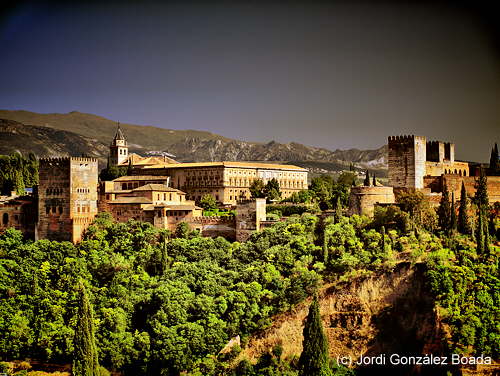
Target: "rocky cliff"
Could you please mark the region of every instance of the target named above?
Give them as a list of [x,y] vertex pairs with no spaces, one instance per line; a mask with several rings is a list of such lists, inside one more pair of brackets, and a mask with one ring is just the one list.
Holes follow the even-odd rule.
[[[446,345],[448,336],[446,328],[442,325],[433,299],[425,285],[424,264],[411,265],[407,262],[398,265],[394,271],[368,277],[360,277],[348,282],[323,287],[320,292],[320,308],[323,324],[329,343],[330,357],[335,358],[342,357],[346,361],[357,362],[362,354],[367,357],[377,357],[386,364],[380,366],[376,364],[356,366],[359,375],[375,375],[378,370],[385,375],[446,375],[449,370],[454,375],[494,375],[496,367],[479,367],[479,370],[454,367],[401,365],[391,367],[389,357],[393,354],[404,356],[424,354],[432,354],[436,356],[449,356]],[[246,358],[254,362],[262,353],[268,352],[279,343],[283,346],[283,357],[298,355],[302,352],[302,332],[310,301],[298,305],[293,311],[276,316],[271,327],[251,337],[238,359]]]

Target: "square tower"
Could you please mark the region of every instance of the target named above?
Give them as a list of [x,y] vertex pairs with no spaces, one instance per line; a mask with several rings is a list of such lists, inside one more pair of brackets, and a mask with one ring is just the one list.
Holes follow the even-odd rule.
[[64,158],[48,158],[40,159],[39,168],[39,175],[38,238],[43,239],[78,242],[86,228],[92,223],[97,212],[98,163],[96,158],[85,158],[68,157]]
[[422,136],[392,136],[388,138],[388,167],[389,185],[396,188],[410,188],[419,189],[424,188],[423,179],[426,169],[426,138]]

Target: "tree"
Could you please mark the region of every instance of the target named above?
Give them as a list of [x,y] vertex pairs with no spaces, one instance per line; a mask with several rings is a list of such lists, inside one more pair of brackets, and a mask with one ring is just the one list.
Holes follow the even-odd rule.
[[459,207],[458,222],[458,231],[463,234],[471,234],[471,226],[470,222],[468,218],[468,200],[464,182],[462,182],[461,194]]
[[278,180],[275,178],[271,178],[273,179],[269,180],[265,187],[264,191],[268,200],[278,200],[282,197],[281,196],[280,188]]
[[73,366],[72,371],[74,376],[100,376],[98,361],[97,350],[95,340],[95,332],[93,318],[93,310],[88,297],[85,286],[82,282],[79,287],[79,296],[77,316],[77,324],[75,329],[74,346]]
[[175,232],[175,237],[178,238],[188,239],[191,232],[191,229],[188,223],[186,222],[181,222],[177,224]]
[[201,199],[199,203],[202,208],[206,210],[213,210],[217,209],[217,203],[214,197],[210,194],[205,194]]
[[380,234],[381,232],[381,243],[380,247],[382,252],[385,252],[385,226],[382,226],[381,229]]
[[375,186],[377,185],[376,177],[375,174],[373,176],[372,185]]
[[340,201],[340,197],[338,196],[336,201],[335,212],[335,220],[339,223],[342,217],[342,206]]
[[264,183],[262,179],[255,179],[251,184],[249,188],[252,198],[265,198],[265,187]]
[[451,220],[450,222],[451,216],[451,209],[448,189],[446,185],[444,185],[441,199],[440,204],[438,210],[439,224],[442,230],[446,232],[450,231]]
[[364,186],[370,186],[370,177],[368,169],[366,172],[366,176],[364,182]]
[[129,157],[129,161],[127,169],[127,174],[128,176],[132,175],[133,171],[132,159],[133,158]]
[[500,172],[499,155],[497,143],[495,143],[495,145],[492,149],[491,153],[489,166],[490,174],[491,175],[495,176]]
[[324,376],[331,375],[331,371],[329,367],[328,344],[322,325],[318,301],[317,297],[315,297],[310,307],[303,331],[303,350],[299,360],[299,376]]
[[474,198],[474,200],[478,208],[478,215],[477,238],[477,248],[478,254],[489,255],[490,239],[488,227],[488,222],[489,202],[487,188],[487,178],[485,175],[483,170],[481,168],[480,176],[476,184],[476,192]]
[[455,201],[454,192],[452,192],[451,214],[450,223],[450,227],[452,231],[455,231],[457,228],[457,219],[455,207]]

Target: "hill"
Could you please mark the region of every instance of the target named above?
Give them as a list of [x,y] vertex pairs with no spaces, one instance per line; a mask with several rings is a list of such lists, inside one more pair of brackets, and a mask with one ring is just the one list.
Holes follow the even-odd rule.
[[[273,141],[266,143],[249,142],[227,138],[210,132],[191,130],[177,130],[167,129],[146,125],[120,124],[129,142],[130,151],[143,154],[153,151],[164,151],[174,155],[178,161],[215,161],[220,160],[253,161],[292,161],[298,165],[317,164],[322,165],[317,171],[327,173],[346,169],[353,162],[358,169],[370,169],[378,172],[379,176],[385,175],[387,166],[386,146],[373,150],[362,150],[354,149],[333,151],[304,145],[295,142],[284,144]],[[90,149],[94,144],[95,150],[90,150],[87,154],[98,156],[103,162],[106,158],[108,152],[102,150],[104,145],[105,149],[115,134],[117,122],[100,116],[73,111],[66,114],[53,113],[49,114],[42,114],[26,111],[0,110],[0,119],[7,119],[16,121],[26,125],[49,128],[66,132],[58,135],[76,135],[81,137],[80,141],[86,143]],[[4,138],[0,143],[0,148],[5,149],[11,148],[10,141]],[[31,139],[25,139],[25,147],[30,148]],[[43,135],[48,135],[50,131],[42,131]],[[74,148],[70,148],[67,152],[72,152]]]

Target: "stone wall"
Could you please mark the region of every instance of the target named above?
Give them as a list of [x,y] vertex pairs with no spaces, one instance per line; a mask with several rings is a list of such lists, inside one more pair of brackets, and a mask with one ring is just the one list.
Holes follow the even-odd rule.
[[356,214],[361,215],[366,215],[372,217],[374,212],[374,208],[376,204],[390,204],[395,203],[395,199],[394,192],[392,187],[378,186],[357,186],[351,188],[349,200],[349,209],[348,214],[352,215]]
[[[464,183],[468,197],[474,197],[476,190],[475,186],[478,178],[471,176],[463,176],[452,174],[454,175],[445,175],[433,177],[425,177],[424,182],[425,188],[429,189],[432,194],[423,193],[430,199],[432,204],[439,204],[440,196],[445,183],[448,188],[451,198],[451,193],[454,192],[456,201],[460,199],[462,181]],[[500,202],[500,177],[487,177],[487,185],[489,200],[490,203]]]

